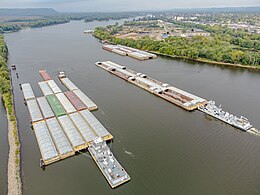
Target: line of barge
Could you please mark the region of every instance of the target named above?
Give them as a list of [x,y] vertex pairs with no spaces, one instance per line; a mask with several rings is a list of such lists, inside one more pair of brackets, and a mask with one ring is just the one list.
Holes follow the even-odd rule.
[[204,99],[184,91],[170,85],[166,83],[163,83],[159,81],[147,76],[147,75],[140,73],[138,73],[123,66],[110,61],[105,61],[103,62],[97,62],[96,65],[113,74],[145,90],[162,98],[183,108],[190,111],[193,110],[197,109],[199,106],[204,105],[207,101]]
[[144,60],[153,59],[157,58],[157,55],[147,52],[143,51],[133,48],[121,45],[117,45],[105,44],[101,47],[105,50],[118,54],[123,56],[127,56],[140,60]]
[[230,125],[243,131],[246,131],[250,133],[260,135],[260,131],[255,128],[253,128],[248,119],[242,116],[241,117],[237,117],[229,113],[224,111],[220,108],[215,106],[215,102],[206,100],[177,88],[170,85],[166,83],[163,83],[148,76],[142,73],[138,73],[134,71],[129,69],[125,66],[120,65],[110,61],[105,61],[101,62],[94,63],[99,67],[137,86],[149,92],[162,98],[183,108],[189,111],[197,109],[204,113],[220,120]]
[[[68,90],[72,92],[76,95],[77,99],[78,99],[82,102],[87,106],[88,110],[93,111],[98,109],[98,106],[85,94],[66,76],[64,72],[60,72],[59,76],[58,76],[63,85],[65,85],[68,89]],[[79,101],[74,98],[73,97],[70,99],[75,99],[74,101]],[[71,92],[69,96],[74,96]],[[67,94],[69,94],[68,92]]]
[[[98,107],[69,80],[69,87],[73,86],[74,90],[63,93],[58,86],[46,71],[46,70],[39,72],[45,81],[39,83],[39,84],[44,96],[36,98],[30,84],[26,83],[21,85],[22,91],[23,89],[24,99],[28,108],[31,120],[31,125],[36,137],[42,158],[40,161],[40,166],[46,166],[74,155],[79,151],[87,149],[92,156],[99,168],[102,164],[103,169],[100,169],[106,179],[112,188],[114,188],[130,180],[129,176],[113,155],[106,143],[106,141],[114,139],[113,137],[101,123],[96,118],[90,111]],[[102,142],[101,150],[95,150],[99,145]],[[108,164],[104,164],[105,160],[110,160]],[[102,157],[102,163],[97,159]],[[76,89],[77,93],[73,93]],[[78,91],[80,91],[78,96]]]
[[[59,130],[61,128],[68,140],[73,149],[73,153],[85,149],[92,143],[95,138],[101,137],[104,141],[108,141],[113,139],[113,137],[107,130],[95,117],[92,113],[88,110],[86,105],[83,106],[83,102],[73,101],[75,96],[70,97],[71,102],[67,98],[63,93],[53,94],[48,95],[36,98],[30,84],[26,83],[21,85],[22,87],[24,95],[30,116],[32,127],[34,131],[36,127],[44,130],[44,131],[48,130],[50,135],[57,133],[62,136]],[[52,160],[44,158],[43,152],[41,152],[44,165],[47,165],[58,160],[59,159],[63,159],[72,155],[58,154],[58,159],[54,156]],[[56,147],[56,151],[59,151],[60,149],[56,143],[58,141],[55,137],[51,136],[53,142]],[[43,142],[37,142],[41,151],[43,146],[41,146]],[[35,124],[41,124],[40,126]],[[66,98],[66,101],[63,100]]]

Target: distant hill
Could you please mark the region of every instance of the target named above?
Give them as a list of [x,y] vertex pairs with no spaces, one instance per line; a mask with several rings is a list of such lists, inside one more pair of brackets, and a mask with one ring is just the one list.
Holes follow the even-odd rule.
[[5,9],[1,8],[0,11],[0,16],[46,16],[60,14],[57,11],[51,8],[34,8],[16,9]]

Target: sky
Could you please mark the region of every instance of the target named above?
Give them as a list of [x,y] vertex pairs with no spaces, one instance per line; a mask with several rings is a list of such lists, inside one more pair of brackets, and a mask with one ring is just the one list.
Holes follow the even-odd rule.
[[118,11],[116,12],[125,11],[131,11],[154,10],[166,10],[178,8],[193,8],[216,7],[235,7],[256,6],[260,6],[260,0],[0,0],[0,8],[46,8],[46,7],[55,9],[62,12],[81,12],[110,11]]

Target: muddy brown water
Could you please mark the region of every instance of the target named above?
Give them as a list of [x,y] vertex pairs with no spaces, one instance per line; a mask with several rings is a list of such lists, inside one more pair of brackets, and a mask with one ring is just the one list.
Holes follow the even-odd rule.
[[8,141],[8,136],[7,123],[6,112],[0,95],[0,194],[6,194],[7,192],[7,172],[8,154],[8,148],[9,150]]
[[[76,194],[221,194],[260,194],[260,138],[243,132],[210,117],[198,111],[188,112],[137,87],[97,67],[93,64],[98,61],[110,60],[126,66],[134,70],[142,72],[155,78],[209,100],[213,99],[229,112],[249,118],[253,125],[260,128],[260,86],[260,74],[242,69],[217,66],[160,57],[154,60],[141,61],[111,53],[102,49],[99,41],[90,35],[83,34],[84,30],[103,25],[111,24],[116,21],[85,23],[81,21],[73,21],[69,23],[37,29],[30,29],[5,35],[9,51],[9,65],[15,62],[20,79],[13,73],[15,101],[22,147],[22,165],[23,189],[25,195],[32,195],[61,194],[65,195]],[[59,162],[47,167],[44,171],[39,167],[40,154],[34,133],[29,126],[29,114],[23,102],[22,92],[19,88],[19,83],[30,82],[37,97],[43,95],[37,83],[42,80],[38,73],[39,69],[46,69],[62,89],[66,90],[57,78],[58,71],[65,71],[72,81],[99,106],[99,110],[93,113],[111,133],[114,137],[114,142],[110,145],[116,157],[131,176],[131,181],[115,189],[111,189],[96,165],[87,152]],[[1,131],[3,126],[1,120]]]

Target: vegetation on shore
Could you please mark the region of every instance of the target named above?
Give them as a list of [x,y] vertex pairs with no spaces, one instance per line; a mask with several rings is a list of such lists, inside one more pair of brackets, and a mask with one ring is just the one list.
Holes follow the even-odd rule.
[[70,22],[70,18],[64,17],[46,17],[46,18],[28,19],[29,18],[23,19],[18,19],[8,20],[7,22],[1,23],[0,24],[0,34],[8,32],[13,32],[21,30],[23,28],[35,28],[53,25],[66,23],[69,22]]
[[23,28],[34,28],[41,27],[70,22],[72,20],[83,20],[86,22],[90,22],[95,20],[100,21],[117,20],[125,18],[134,17],[140,14],[137,12],[127,12],[105,13],[60,13],[52,9],[18,9],[20,10],[12,9],[0,9],[0,34],[9,32],[13,32],[21,30]]
[[18,171],[17,170],[20,170],[20,145],[18,131],[17,126],[17,122],[14,109],[13,98],[11,83],[9,71],[7,67],[7,55],[8,51],[4,40],[4,36],[0,34],[0,93],[2,96],[3,101],[6,109],[9,116],[9,120],[8,122],[13,126],[12,130],[15,143],[15,166],[17,167],[16,171],[16,178],[17,182],[20,182],[20,172]]
[[260,66],[260,35],[256,35],[241,31],[235,31],[226,27],[212,26],[206,25],[202,27],[195,24],[186,24],[178,23],[178,25],[183,25],[191,27],[196,27],[211,32],[211,37],[195,36],[190,38],[184,37],[170,37],[160,41],[146,37],[136,40],[116,37],[116,34],[120,31],[120,26],[115,25],[111,25],[105,28],[101,27],[97,27],[94,32],[94,34],[98,39],[107,40],[116,44],[120,44],[135,48],[156,52],[172,56],[194,59],[195,60],[203,60],[214,61],[220,63],[240,64],[250,66]]

